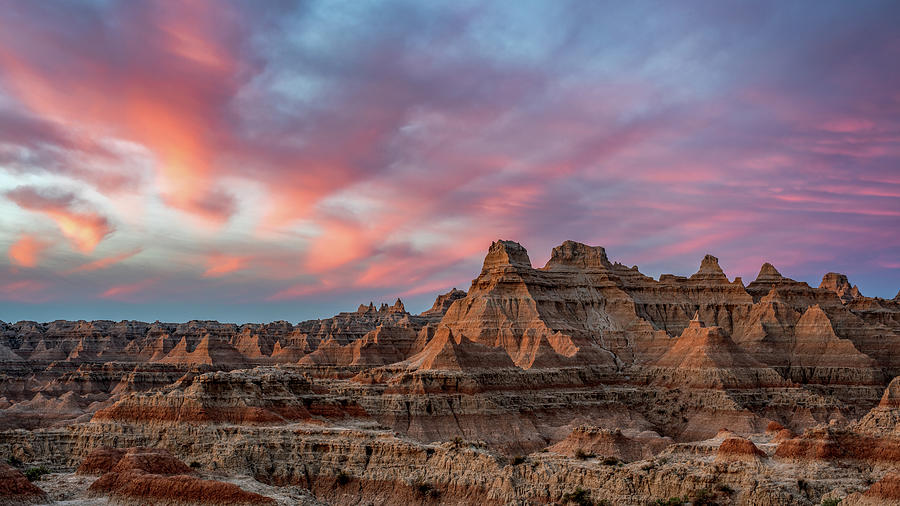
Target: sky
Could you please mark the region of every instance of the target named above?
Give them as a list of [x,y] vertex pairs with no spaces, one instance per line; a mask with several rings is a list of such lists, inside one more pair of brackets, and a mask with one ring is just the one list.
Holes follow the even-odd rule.
[[544,265],[553,247],[568,239],[606,247],[609,257],[650,275],[694,273],[705,253],[716,255],[727,275],[751,281],[766,260],[787,276],[817,285],[826,271],[844,272],[866,295],[892,298],[900,288],[900,5],[893,1],[700,2],[468,1],[317,1],[301,2],[0,0],[0,251],[0,320],[102,319],[264,321],[326,317],[364,302],[403,299],[411,312],[426,310],[439,292],[468,287],[493,239],[515,240],[527,248],[535,267]]

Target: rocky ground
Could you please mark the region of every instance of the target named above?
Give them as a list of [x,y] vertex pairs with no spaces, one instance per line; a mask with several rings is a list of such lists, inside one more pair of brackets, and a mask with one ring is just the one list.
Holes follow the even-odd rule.
[[[654,504],[818,504],[841,499],[846,504],[900,504],[900,301],[866,297],[842,275],[828,272],[817,289],[785,277],[767,263],[752,283],[728,279],[715,258],[707,255],[693,276],[646,277],[636,268],[609,261],[603,249],[568,241],[555,248],[546,266],[534,269],[523,247],[507,240],[492,244],[482,270],[468,291],[454,290],[438,297],[430,311],[409,315],[402,303],[370,305],[320,321],[237,325],[195,321],[182,324],[95,321],[0,324],[0,453],[10,464],[0,476],[0,504],[51,502],[62,504],[398,504]],[[50,474],[33,476],[43,466]]]

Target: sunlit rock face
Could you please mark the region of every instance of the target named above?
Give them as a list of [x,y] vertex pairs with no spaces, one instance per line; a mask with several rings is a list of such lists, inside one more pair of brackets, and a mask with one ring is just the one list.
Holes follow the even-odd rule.
[[[766,262],[754,281],[730,280],[716,257],[704,255],[694,275],[652,278],[609,258],[605,248],[567,241],[554,248],[546,265],[536,269],[521,244],[505,240],[493,242],[470,289],[445,292],[423,314],[410,314],[402,301],[359,304],[358,309],[319,320],[237,325],[204,320],[185,323],[82,321],[0,323],[0,452],[24,466],[41,462],[59,471],[48,484],[76,501],[99,497],[137,503],[159,487],[259,504],[484,502],[490,504],[566,502],[579,487],[594,499],[629,505],[706,490],[720,502],[740,504],[816,503],[830,493],[855,501],[879,500],[892,494],[892,471],[899,471],[900,301],[865,297],[844,276],[828,273],[818,289],[786,277]],[[140,468],[155,463],[171,463],[172,472]],[[22,488],[25,499],[43,500],[44,495]],[[14,485],[22,483],[14,469],[3,475]],[[248,476],[236,485],[221,478]],[[69,475],[77,466],[95,471]]]

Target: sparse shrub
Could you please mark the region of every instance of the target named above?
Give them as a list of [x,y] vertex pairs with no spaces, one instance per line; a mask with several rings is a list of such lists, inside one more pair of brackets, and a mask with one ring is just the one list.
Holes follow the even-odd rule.
[[798,488],[803,494],[808,496],[810,491],[810,487],[808,482],[806,480],[802,479],[798,479],[797,482],[797,486]]
[[462,437],[458,436],[457,436],[452,439],[453,443],[458,447],[462,446],[465,442]]
[[22,461],[18,458],[12,455],[10,455],[6,460],[7,464],[14,467],[19,467],[22,465]]
[[579,448],[575,453],[575,456],[577,459],[584,460],[591,458],[595,456],[593,453],[588,453]]
[[197,469],[201,468],[201,464],[197,461],[192,461],[189,465],[189,467],[193,469]]
[[611,457],[604,457],[602,461],[601,460],[602,465],[613,466],[619,465],[621,462],[618,458],[609,456]]
[[342,470],[337,474],[336,479],[338,485],[343,486],[349,483],[351,479],[351,478],[347,473]]
[[430,483],[424,482],[420,482],[416,487],[417,492],[422,496],[428,498],[436,498],[440,496],[440,492],[433,487]]
[[714,495],[709,489],[704,488],[694,492],[691,503],[695,506],[711,506],[715,504]]
[[594,506],[594,504],[590,497],[590,492],[579,487],[577,487],[574,492],[570,492],[563,495],[561,499],[563,504],[574,504],[578,506]]
[[717,484],[716,486],[716,490],[723,493],[728,494],[733,494],[735,492],[733,488],[727,484]]
[[651,503],[654,506],[681,506],[685,504],[685,500],[681,498],[676,496],[677,497],[671,497],[667,499],[657,499],[655,502]]
[[43,466],[33,467],[26,470],[24,474],[28,480],[32,482],[40,480],[42,476],[50,473],[50,470]]
[[826,498],[828,499],[823,499],[821,502],[821,506],[836,506],[843,501],[839,498]]
[[523,456],[521,455],[517,455],[513,457],[511,461],[511,465],[516,466],[523,464],[526,460],[527,459]]

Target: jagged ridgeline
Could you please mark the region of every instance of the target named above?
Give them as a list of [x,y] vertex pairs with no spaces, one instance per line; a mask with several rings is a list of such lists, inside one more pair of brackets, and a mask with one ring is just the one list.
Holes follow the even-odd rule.
[[[714,256],[706,255],[691,276],[663,275],[657,280],[608,258],[605,249],[568,241],[555,248],[547,265],[535,269],[521,244],[499,240],[490,246],[481,271],[468,289],[439,295],[430,309],[414,316],[400,302],[361,304],[357,310],[318,320],[237,325],[200,320],[185,323],[82,321],[0,323],[0,448],[13,462],[36,463],[67,472],[87,462],[140,460],[195,463],[190,476],[140,467],[104,468],[93,493],[124,501],[140,499],[126,483],[158,488],[178,482],[186,494],[214,493],[287,503],[324,501],[335,503],[546,503],[589,498],[619,504],[642,504],[658,498],[703,496],[723,504],[812,504],[833,497],[860,504],[889,502],[900,488],[900,417],[900,300],[867,297],[842,274],[826,273],[819,288],[784,277],[767,262],[752,283],[729,279]],[[203,472],[252,477],[250,491],[204,481]],[[8,480],[20,480],[11,467]]]

